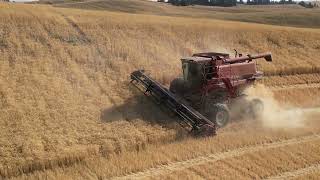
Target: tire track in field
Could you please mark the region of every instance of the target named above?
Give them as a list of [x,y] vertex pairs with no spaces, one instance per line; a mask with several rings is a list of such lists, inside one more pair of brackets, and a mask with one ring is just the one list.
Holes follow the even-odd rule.
[[72,28],[80,35],[81,39],[82,42],[85,43],[90,43],[92,42],[90,38],[87,35],[80,27],[76,22],[64,14],[59,12],[56,12],[61,15]]
[[270,143],[259,145],[252,146],[241,148],[236,149],[224,152],[216,153],[198,157],[191,159],[180,161],[170,163],[153,168],[147,169],[146,170],[130,174],[120,177],[115,177],[112,179],[137,179],[162,175],[171,173],[175,171],[179,171],[195,166],[222,160],[224,159],[236,157],[249,153],[257,152],[261,150],[265,150],[269,149],[282,147],[290,145],[312,141],[320,139],[320,136],[316,134],[312,135],[296,138]]
[[281,174],[274,176],[266,178],[266,180],[271,180],[288,179],[292,179],[301,176],[309,174],[313,172],[319,172],[320,170],[320,164],[316,164],[303,168],[292,171],[285,172]]

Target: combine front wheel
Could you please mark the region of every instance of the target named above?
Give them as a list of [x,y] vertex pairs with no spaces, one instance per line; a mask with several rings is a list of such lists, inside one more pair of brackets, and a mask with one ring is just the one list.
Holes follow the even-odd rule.
[[179,77],[180,78],[177,78],[172,81],[171,81],[169,89],[170,92],[174,94],[182,94],[184,91],[185,90],[184,79]]
[[209,118],[212,122],[216,123],[217,127],[219,127],[220,128],[225,126],[229,121],[229,111],[226,105],[222,104],[214,104],[209,114]]

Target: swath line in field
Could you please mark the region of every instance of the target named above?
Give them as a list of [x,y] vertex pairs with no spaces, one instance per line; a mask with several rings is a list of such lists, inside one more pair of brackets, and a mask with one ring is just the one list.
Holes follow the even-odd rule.
[[66,21],[69,25],[71,25],[72,28],[81,36],[83,44],[84,43],[90,43],[91,41],[90,37],[89,39],[87,35],[80,27],[76,22],[67,16],[61,13],[59,13]]
[[35,172],[40,171],[50,170],[58,168],[65,168],[70,167],[77,164],[83,163],[83,162],[86,157],[85,155],[79,155],[77,156],[68,156],[52,159],[35,161],[30,163],[19,165],[21,166],[14,169],[9,169],[11,168],[4,169],[0,169],[0,179],[5,179],[9,178],[18,177],[22,175],[30,174]]
[[289,179],[301,176],[306,175],[313,172],[319,172],[320,170],[320,164],[316,164],[303,168],[292,171],[285,172],[276,176],[274,176],[266,178],[266,180],[274,180],[285,179]]
[[229,151],[218,153],[211,154],[204,156],[202,156],[187,160],[174,162],[163,165],[153,168],[148,169],[144,171],[137,172],[120,177],[115,177],[111,179],[137,179],[156,176],[170,173],[175,171],[179,171],[195,166],[211,162],[219,161],[224,159],[236,157],[249,153],[257,152],[261,150],[265,150],[275,148],[282,147],[294,144],[303,143],[320,139],[320,135],[314,134],[316,135],[311,135],[287,140],[259,145],[252,146],[241,148],[236,149]]
[[290,85],[276,86],[270,86],[269,88],[272,90],[276,91],[280,90],[293,89],[298,89],[313,88],[320,88],[320,83],[308,83],[304,84],[294,84]]
[[301,67],[294,67],[296,68],[291,68],[278,72],[277,71],[273,72],[269,72],[265,71],[265,77],[279,76],[283,77],[287,76],[300,75],[315,74],[319,74],[320,73],[320,69],[318,68],[307,68],[301,69]]

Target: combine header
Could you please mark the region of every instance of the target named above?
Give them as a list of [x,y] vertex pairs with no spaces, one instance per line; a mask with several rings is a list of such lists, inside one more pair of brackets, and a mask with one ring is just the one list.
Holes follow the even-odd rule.
[[160,104],[163,104],[178,115],[182,120],[178,122],[182,127],[191,128],[191,131],[196,135],[202,136],[206,136],[215,135],[216,127],[214,123],[209,120],[197,111],[191,107],[181,102],[166,88],[148,76],[144,74],[144,70],[136,70],[131,75],[131,82],[135,84],[138,87],[142,87],[145,95],[153,97],[156,102]]
[[183,77],[178,77],[171,82],[169,90],[145,74],[143,70],[138,70],[131,73],[131,82],[144,91],[144,94],[153,98],[158,104],[162,104],[172,111],[180,117],[179,124],[188,129],[197,136],[205,136],[216,135],[216,128],[225,126],[229,121],[231,112],[240,116],[246,115],[255,118],[259,116],[263,110],[263,105],[262,101],[258,99],[248,100],[243,92],[246,88],[253,84],[256,79],[261,79],[264,73],[257,71],[256,64],[253,60],[263,58],[267,61],[272,61],[271,53],[243,56],[237,53],[234,58],[230,58],[229,54],[211,52],[207,53],[199,53],[195,54],[191,57],[181,59],[182,63]]

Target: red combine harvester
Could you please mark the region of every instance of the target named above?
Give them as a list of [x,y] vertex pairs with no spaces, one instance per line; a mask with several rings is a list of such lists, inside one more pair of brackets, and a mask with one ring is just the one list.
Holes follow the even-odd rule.
[[201,53],[193,54],[193,57],[181,58],[182,64],[183,77],[178,77],[171,82],[169,90],[145,74],[143,70],[138,70],[131,73],[131,82],[138,87],[142,87],[145,92],[144,94],[152,97],[156,100],[158,104],[163,104],[166,106],[180,117],[179,124],[188,129],[196,135],[203,136],[216,135],[216,128],[225,126],[230,121],[230,113],[240,115],[250,116],[254,118],[260,115],[263,110],[263,105],[262,101],[258,99],[248,100],[243,90],[250,86],[258,79],[262,78],[263,73],[257,70],[255,59],[263,58],[271,63],[272,59],[271,53],[267,53],[255,55],[244,55],[236,53],[235,57],[231,58],[229,54],[221,53],[209,52],[207,53]]

